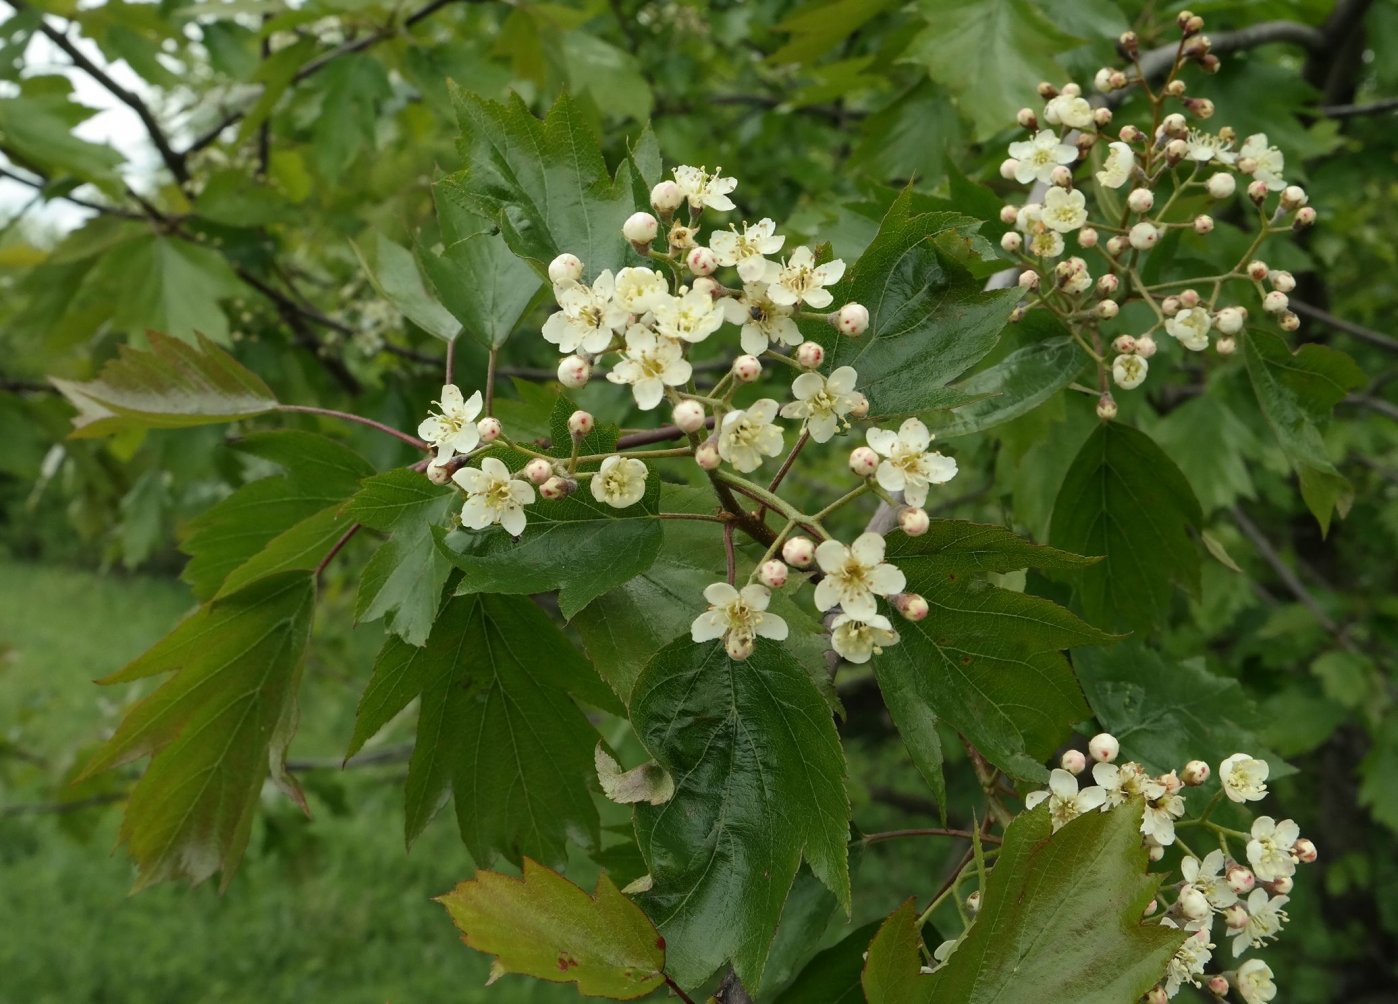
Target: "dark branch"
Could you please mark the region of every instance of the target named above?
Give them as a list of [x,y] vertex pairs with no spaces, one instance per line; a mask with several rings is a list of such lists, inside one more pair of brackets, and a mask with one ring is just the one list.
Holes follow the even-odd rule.
[[1292,300],[1289,305],[1295,312],[1318,321],[1327,326],[1389,351],[1398,353],[1398,340],[1390,336],[1335,316],[1319,308],[1309,304]]
[[1398,97],[1393,97],[1360,104],[1351,104],[1327,106],[1317,109],[1319,114],[1332,118],[1345,118],[1384,114],[1389,112],[1398,111]]
[[[0,175],[35,189],[49,198],[60,198],[75,205],[95,211],[101,214],[132,220],[142,220],[146,218],[143,214],[121,208],[94,202],[70,194],[50,195],[47,191],[48,178],[36,172],[36,177],[31,178],[4,167],[0,167]],[[9,151],[0,151],[9,156]]]

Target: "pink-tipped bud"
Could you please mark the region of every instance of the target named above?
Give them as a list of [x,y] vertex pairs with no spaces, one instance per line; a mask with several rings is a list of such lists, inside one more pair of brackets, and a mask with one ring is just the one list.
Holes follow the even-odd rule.
[[574,438],[581,438],[592,432],[595,427],[594,417],[589,413],[583,410],[577,410],[571,414],[567,422],[567,426],[570,433]]
[[1136,353],[1144,359],[1150,360],[1156,353],[1157,349],[1157,345],[1153,338],[1148,336],[1141,336],[1136,339]]
[[487,416],[477,422],[477,429],[482,443],[491,443],[498,439],[503,433],[503,426],[497,418]]
[[1300,208],[1308,203],[1308,196],[1304,189],[1298,186],[1292,185],[1286,187],[1282,192],[1280,198],[1280,205],[1287,211],[1293,211]]
[[732,372],[735,379],[741,383],[751,383],[760,377],[763,369],[761,362],[756,356],[744,354],[736,358],[732,365]]
[[1158,229],[1151,223],[1143,221],[1134,225],[1129,232],[1128,239],[1131,246],[1137,250],[1148,250],[1154,247],[1158,241],[1160,235]]
[[1189,288],[1182,291],[1178,294],[1181,307],[1190,308],[1197,307],[1200,301],[1200,296],[1196,289]]
[[1131,124],[1126,124],[1120,129],[1118,134],[1119,138],[1122,142],[1131,143],[1139,142],[1145,138],[1145,134],[1137,127]]
[[1038,121],[1037,116],[1033,109],[1027,107],[1023,107],[1017,112],[1016,119],[1017,123],[1026,130],[1038,132]]
[[695,433],[705,426],[705,414],[703,406],[697,401],[688,400],[677,403],[672,412],[672,422],[685,433]]
[[1234,863],[1229,865],[1226,871],[1226,881],[1232,891],[1240,895],[1250,892],[1256,884],[1256,877],[1250,869],[1238,863]]
[[588,361],[577,355],[570,355],[561,360],[557,372],[558,380],[565,388],[576,389],[583,387],[589,382],[592,372],[592,366]]
[[1269,267],[1264,261],[1258,260],[1254,260],[1247,265],[1246,271],[1250,279],[1260,282],[1267,278],[1270,271]]
[[1065,166],[1060,164],[1054,167],[1050,173],[1050,184],[1056,187],[1065,188],[1071,187],[1072,181],[1072,172]]
[[1100,319],[1105,320],[1110,320],[1116,317],[1119,312],[1119,306],[1116,301],[1108,299],[1098,302],[1093,309],[1094,314]]
[[1200,214],[1194,218],[1192,226],[1196,234],[1205,235],[1211,233],[1215,227],[1215,223],[1212,217],[1206,214]]
[[685,199],[684,193],[675,181],[667,180],[659,183],[652,188],[650,195],[650,202],[654,210],[667,218],[677,210]]
[[1278,290],[1273,290],[1264,296],[1262,305],[1265,312],[1279,314],[1288,309],[1289,299],[1286,294]]
[[1307,206],[1297,210],[1293,223],[1293,230],[1302,230],[1314,225],[1317,218],[1317,212],[1313,207]]
[[823,364],[825,357],[825,351],[821,345],[813,341],[805,341],[797,349],[795,355],[796,360],[801,367],[811,370],[817,369]]
[[898,521],[900,528],[906,535],[915,537],[926,534],[930,527],[930,517],[924,508],[918,507],[909,507],[901,510],[898,515]]
[[1235,335],[1243,329],[1247,313],[1242,307],[1233,306],[1220,309],[1215,316],[1215,325],[1223,335]]
[[1119,257],[1128,246],[1128,242],[1125,236],[1120,235],[1116,235],[1108,239],[1106,245],[1106,249],[1109,255],[1113,257]]
[[720,292],[722,288],[717,281],[709,277],[700,276],[696,278],[692,284],[691,288],[695,291],[704,293],[712,297],[716,297]]
[[1008,231],[1000,238],[1000,245],[1005,252],[1010,253],[1016,253],[1021,249],[1023,242],[1022,235],[1016,231]]
[[554,469],[552,463],[542,458],[534,458],[527,463],[523,469],[525,478],[536,486],[541,486],[554,476]]
[[1290,293],[1295,289],[1296,281],[1293,275],[1289,271],[1281,270],[1274,270],[1269,273],[1269,280],[1273,288],[1284,293]]
[[782,558],[790,566],[800,569],[809,568],[815,559],[815,546],[809,538],[797,536],[785,541],[782,548]]
[[1228,336],[1220,336],[1214,343],[1215,351],[1221,356],[1230,356],[1236,352],[1237,344],[1235,338]]
[[583,273],[583,264],[577,256],[570,253],[562,253],[555,257],[548,267],[548,275],[551,282],[556,285],[579,281]]
[[1157,900],[1152,898],[1143,910],[1142,917],[1151,917],[1157,910],[1159,905]]
[[1292,851],[1299,862],[1308,864],[1316,862],[1318,855],[1318,851],[1314,843],[1310,839],[1302,837],[1298,839],[1293,846]]
[[1290,894],[1294,887],[1294,881],[1292,877],[1283,875],[1266,884],[1269,891],[1272,895],[1276,895],[1285,896]]
[[855,402],[848,413],[850,417],[858,420],[867,417],[870,409],[870,404],[866,396],[861,393],[855,393]]
[[1139,214],[1149,212],[1154,205],[1154,194],[1147,188],[1135,188],[1128,194],[1127,203],[1132,212]]
[[1162,313],[1168,317],[1172,317],[1178,313],[1182,306],[1178,296],[1168,296],[1161,301],[1160,306]]
[[1096,289],[1099,296],[1111,296],[1118,290],[1120,283],[1119,278],[1114,274],[1109,273],[1100,277],[1096,283]]
[[1175,138],[1186,136],[1188,132],[1188,124],[1184,116],[1177,112],[1166,115],[1161,124],[1161,128],[1165,135]]
[[1215,199],[1224,199],[1233,195],[1236,189],[1236,181],[1232,174],[1225,173],[1218,173],[1211,176],[1205,184],[1208,194]]
[[1035,271],[1030,269],[1021,272],[1018,278],[1018,285],[1023,288],[1030,290],[1037,289],[1040,283],[1040,275]]
[[880,459],[877,453],[867,446],[859,446],[851,451],[849,459],[849,468],[857,477],[866,478],[873,476],[879,465]]
[[736,632],[729,632],[725,637],[725,649],[730,659],[741,662],[750,657],[753,651],[755,642],[753,636],[746,634],[740,634]]
[[1184,103],[1186,108],[1196,117],[1202,120],[1212,119],[1217,108],[1212,100],[1205,98],[1187,98]]
[[686,265],[695,276],[707,276],[712,274],[718,267],[717,257],[710,248],[702,246],[698,246],[690,250],[686,257]]
[[1060,767],[1074,775],[1080,775],[1086,767],[1086,758],[1081,751],[1074,749],[1066,750],[1060,759]]
[[1113,118],[1113,114],[1110,108],[1104,107],[1098,107],[1093,112],[1093,121],[1095,126],[1100,130],[1104,129],[1109,126]]
[[659,223],[655,216],[646,212],[638,212],[631,215],[624,223],[622,229],[623,237],[634,245],[647,246],[656,238],[659,231]]
[[848,336],[859,336],[867,330],[870,322],[870,315],[866,307],[858,303],[852,302],[846,304],[835,313],[832,322],[836,329],[842,334]]
[[1093,736],[1089,743],[1089,752],[1095,762],[1110,763],[1115,761],[1120,752],[1119,741],[1112,735],[1104,732]]
[[999,212],[1001,222],[1007,225],[1013,225],[1017,222],[1018,216],[1018,211],[1017,207],[1010,205],[1004,205]]
[[789,569],[786,563],[780,560],[772,559],[763,563],[759,568],[757,578],[761,584],[771,589],[780,589],[786,584],[789,574]]
[[1185,785],[1193,787],[1201,785],[1207,781],[1211,774],[1211,768],[1207,762],[1200,760],[1192,760],[1185,765],[1180,774],[1181,779]]
[[1153,841],[1149,841],[1147,847],[1148,859],[1152,862],[1158,862],[1162,860],[1164,856],[1164,847],[1158,843]]
[[1157,985],[1148,992],[1145,997],[1146,1004],[1167,1004],[1169,997],[1164,987]]
[[1256,205],[1260,206],[1265,202],[1270,190],[1266,182],[1259,180],[1255,180],[1248,185],[1247,192],[1249,199]]
[[1085,249],[1093,248],[1098,244],[1099,238],[1099,234],[1097,230],[1093,228],[1085,226],[1078,231],[1077,238],[1079,246]]
[[1116,337],[1112,343],[1113,350],[1119,354],[1135,354],[1137,345],[1136,338],[1128,334],[1124,334]]
[[1168,83],[1164,88],[1164,92],[1167,96],[1178,98],[1184,96],[1186,89],[1186,85],[1184,81],[1177,78]]
[[1114,399],[1110,393],[1104,393],[1099,397],[1096,407],[1096,413],[1101,420],[1109,421],[1115,418],[1118,412],[1118,407]]
[[1183,782],[1176,771],[1172,771],[1158,776],[1157,780],[1164,788],[1167,795],[1177,795],[1183,786]]
[[887,597],[891,604],[898,613],[905,619],[911,622],[918,622],[924,620],[930,612],[928,603],[922,596],[916,593],[904,592]]
[[1181,915],[1189,921],[1202,921],[1211,915],[1211,907],[1205,895],[1197,889],[1191,886],[1185,886],[1181,891],[1176,905]]
[[1166,144],[1165,151],[1167,162],[1172,166],[1179,164],[1189,154],[1189,147],[1186,141],[1182,139],[1173,139]]
[[1287,332],[1294,332],[1300,329],[1300,316],[1293,311],[1287,310],[1278,315],[1278,322],[1280,327]]
[[575,481],[556,475],[551,477],[539,487],[539,493],[542,498],[549,500],[557,500],[565,498],[573,492],[577,486]]
[[445,486],[452,483],[452,473],[445,465],[429,464],[425,472],[426,476],[431,483],[438,486]]
[[701,469],[708,471],[716,470],[721,465],[721,457],[714,441],[707,441],[699,446],[695,452],[695,461]]
[[1205,984],[1207,991],[1216,997],[1222,999],[1228,995],[1230,988],[1229,981],[1223,975],[1217,974],[1208,978]]
[[1249,919],[1248,911],[1240,904],[1233,904],[1221,912],[1226,926],[1229,931],[1236,932],[1243,930],[1247,926]]
[[1014,180],[1018,169],[1018,160],[1011,158],[1007,158],[1001,162],[999,169],[999,173],[1003,180]]

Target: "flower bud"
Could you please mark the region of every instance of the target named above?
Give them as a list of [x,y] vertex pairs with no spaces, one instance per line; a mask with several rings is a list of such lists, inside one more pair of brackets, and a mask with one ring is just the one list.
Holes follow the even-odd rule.
[[1060,759],[1060,767],[1074,775],[1080,775],[1086,767],[1086,758],[1081,751],[1074,749],[1066,750]]
[[557,500],[565,498],[573,492],[577,486],[576,481],[555,475],[551,477],[539,487],[539,493],[542,498],[549,500]]
[[1200,59],[1208,53],[1211,46],[1211,41],[1207,36],[1197,35],[1187,42],[1184,48],[1184,55],[1189,58],[1194,59]]
[[1240,904],[1234,904],[1222,911],[1222,915],[1228,930],[1234,932],[1243,930],[1248,924],[1249,916],[1246,909]]
[[1008,319],[1008,323],[1018,323],[1023,319],[1025,311],[1023,306],[1017,305],[1011,312]]
[[1211,768],[1207,762],[1200,760],[1191,760],[1185,765],[1180,774],[1181,779],[1185,785],[1193,787],[1201,785],[1211,776]]
[[1211,53],[1207,53],[1198,59],[1199,65],[1205,72],[1210,74],[1217,73],[1221,63],[1220,58]]
[[1116,317],[1119,312],[1119,306],[1116,301],[1108,299],[1099,301],[1093,309],[1094,314],[1100,319],[1105,320],[1110,320]]
[[1298,839],[1291,850],[1299,862],[1308,864],[1316,862],[1318,855],[1317,848],[1311,840],[1303,837]]
[[725,649],[730,659],[741,662],[750,657],[754,648],[754,638],[750,635],[730,631],[725,638]]
[[452,483],[452,478],[451,473],[445,465],[429,464],[425,472],[426,476],[431,483],[438,486],[445,486]]
[[575,438],[582,438],[592,432],[595,427],[594,417],[588,412],[583,410],[576,410],[570,416],[567,422],[567,426],[571,436]]
[[1154,206],[1154,197],[1152,192],[1145,188],[1136,188],[1130,192],[1127,198],[1128,205],[1132,212],[1139,214],[1147,213]]
[[1143,359],[1149,360],[1156,354],[1157,346],[1153,338],[1147,335],[1136,338],[1136,354],[1140,355]]
[[1269,313],[1278,314],[1287,310],[1289,303],[1289,299],[1286,294],[1278,290],[1273,290],[1264,296],[1262,305],[1264,310]]
[[577,256],[570,253],[562,253],[555,257],[548,267],[548,275],[551,282],[556,285],[579,281],[583,272],[583,264]]
[[1217,353],[1222,356],[1229,356],[1235,353],[1237,346],[1235,338],[1228,336],[1221,336],[1214,342],[1214,347]]
[[[1167,1004],[1169,998],[1167,993],[1163,986],[1157,985],[1150,990],[1145,996],[1145,1000],[1146,1004]],[[1161,850],[1163,855],[1163,847]]]
[[697,277],[692,284],[691,288],[695,291],[706,293],[712,297],[717,297],[722,288],[718,282],[708,277]]
[[1012,205],[1004,205],[1000,211],[1000,218],[1001,222],[1007,225],[1013,225],[1017,222],[1018,214],[1018,208]]
[[685,433],[695,433],[705,426],[705,415],[703,407],[698,401],[684,400],[675,405],[671,413],[672,422]]
[[1187,38],[1203,30],[1204,24],[1203,18],[1186,10],[1179,13],[1177,17],[1177,24]]
[[652,188],[650,195],[650,201],[653,208],[664,217],[668,218],[679,208],[685,198],[684,194],[676,182],[667,180],[659,183]]
[[1287,310],[1281,313],[1278,317],[1279,326],[1285,331],[1292,332],[1299,330],[1300,324],[1300,316],[1293,311]]
[[900,511],[898,515],[898,521],[900,528],[906,535],[915,537],[925,534],[930,527],[930,518],[925,509],[918,507],[909,507]]
[[860,303],[851,302],[844,305],[835,315],[832,323],[841,334],[854,337],[862,334],[869,326],[870,316],[866,307]]
[[817,369],[823,364],[825,357],[825,351],[821,345],[813,341],[805,341],[795,351],[795,358],[799,365],[806,369]]
[[1018,285],[1023,288],[1032,290],[1038,288],[1040,281],[1040,275],[1035,271],[1031,269],[1020,273],[1018,280]]
[[1165,135],[1175,138],[1186,136],[1188,132],[1188,123],[1183,115],[1177,112],[1168,115],[1162,120],[1161,129]]
[[976,890],[969,894],[965,900],[965,904],[968,912],[973,916],[978,913],[980,908],[982,899],[980,891]]
[[1208,978],[1205,983],[1205,987],[1210,993],[1219,998],[1224,998],[1228,995],[1230,988],[1230,984],[1225,976],[1217,974]]
[[1215,316],[1215,325],[1223,335],[1235,335],[1243,329],[1247,313],[1243,308],[1235,306],[1221,308]]
[[1236,189],[1236,180],[1232,174],[1221,172],[1209,177],[1205,184],[1208,194],[1215,199],[1224,199],[1233,195]]
[[1264,884],[1271,894],[1283,896],[1289,895],[1294,886],[1294,880],[1289,876],[1284,875]]
[[1314,225],[1317,217],[1317,212],[1313,207],[1305,206],[1297,211],[1293,223],[1293,229],[1298,230],[1302,230]]
[[1119,234],[1108,239],[1106,246],[1108,254],[1114,257],[1120,256],[1128,245],[1127,239]]
[[929,612],[929,607],[926,600],[917,593],[906,592],[892,595],[887,598],[896,611],[905,619],[911,622],[919,622],[926,618]]
[[1094,86],[1099,92],[1108,93],[1115,89],[1112,82],[1113,76],[1113,70],[1108,67],[1104,67],[1095,72],[1094,79]]
[[1153,897],[1143,910],[1142,917],[1150,917],[1158,910],[1158,900]]
[[658,220],[652,214],[644,212],[638,212],[631,215],[623,224],[622,231],[624,238],[634,245],[648,246],[657,236],[659,229]]
[[732,365],[732,372],[735,379],[741,383],[751,383],[760,377],[763,369],[761,362],[756,356],[744,354],[736,358]]
[[1193,228],[1196,233],[1202,235],[1210,233],[1214,230],[1215,223],[1212,217],[1206,214],[1199,214],[1193,221]]
[[1248,277],[1254,281],[1262,281],[1266,279],[1270,272],[1269,266],[1264,261],[1258,260],[1254,260],[1247,265],[1246,270]]
[[559,382],[569,389],[576,389],[585,386],[590,379],[592,371],[591,363],[577,355],[571,355],[564,358],[558,366],[557,375]]
[[789,571],[788,567],[783,561],[772,559],[763,563],[758,570],[758,579],[761,584],[771,589],[780,589],[785,585],[788,579]]
[[667,237],[668,244],[673,248],[680,250],[692,249],[696,246],[695,237],[697,233],[697,228],[684,225],[677,221],[672,225]]
[[1211,906],[1204,894],[1192,886],[1185,886],[1181,891],[1176,905],[1182,916],[1192,921],[1203,920],[1211,915]]
[[1191,308],[1197,307],[1200,301],[1200,296],[1196,290],[1190,288],[1184,290],[1178,294],[1179,302],[1182,307]]
[[1236,862],[1228,866],[1225,876],[1227,883],[1232,891],[1240,895],[1250,892],[1256,884],[1255,874],[1248,868]]
[[1000,164],[999,173],[1003,180],[1015,180],[1018,165],[1018,160],[1011,158],[1007,158]]
[[686,265],[695,276],[709,276],[717,269],[718,265],[715,253],[707,247],[697,246],[690,250],[686,257]]
[[1119,742],[1113,735],[1106,733],[1098,733],[1089,742],[1089,752],[1095,762],[1110,763],[1115,761],[1120,751]]
[[1248,184],[1247,193],[1252,202],[1256,205],[1261,206],[1266,199],[1269,193],[1269,189],[1266,183],[1260,180],[1256,180]]
[[1125,124],[1119,131],[1118,135],[1120,140],[1129,144],[1139,142],[1145,138],[1145,134],[1137,127],[1131,124]]
[[[1111,109],[1106,107],[1098,107],[1093,112],[1093,120],[1094,124],[1099,130],[1104,129],[1111,123],[1113,116]],[[1124,84],[1124,77],[1122,77],[1123,82]]]
[[869,414],[870,404],[866,396],[861,393],[856,392],[855,396],[855,403],[848,413],[851,418],[857,419],[864,419]]
[[1168,163],[1172,166],[1179,164],[1188,155],[1189,147],[1185,140],[1181,139],[1172,139],[1166,144],[1165,151]]
[[1286,187],[1282,192],[1280,198],[1280,204],[1286,211],[1293,211],[1302,207],[1308,203],[1308,196],[1304,189],[1298,186],[1292,185]]
[[552,463],[542,458],[533,458],[522,468],[526,479],[537,486],[541,486],[554,476],[554,469]]
[[1187,109],[1199,119],[1204,120],[1212,118],[1216,109],[1214,102],[1207,98],[1187,98],[1184,102]]
[[1137,345],[1136,340],[1133,336],[1127,334],[1123,334],[1118,336],[1113,340],[1112,345],[1114,351],[1120,354],[1135,354]]
[[1023,107],[1016,113],[1016,121],[1023,128],[1034,133],[1038,131],[1038,122],[1036,114],[1033,109],[1027,107]]
[[477,422],[477,429],[482,443],[491,443],[498,439],[503,432],[503,426],[497,418],[487,416]]
[[1280,291],[1284,293],[1290,293],[1295,289],[1296,283],[1294,276],[1290,272],[1282,270],[1274,270],[1269,273],[1269,280],[1272,288]]
[[1008,231],[1001,236],[1000,245],[1005,252],[1012,253],[1018,252],[1021,248],[1023,243],[1022,235],[1016,231]]
[[1164,788],[1167,795],[1177,795],[1183,786],[1182,782],[1176,771],[1172,771],[1158,776],[1157,780]]
[[1064,188],[1070,188],[1072,183],[1072,174],[1068,167],[1060,164],[1054,167],[1050,173],[1050,184],[1057,187]]
[[1147,845],[1148,859],[1152,862],[1158,862],[1162,860],[1164,855],[1164,847],[1158,843],[1150,840]]
[[1096,413],[1101,420],[1109,421],[1115,418],[1118,412],[1117,406],[1113,398],[1110,393],[1103,393],[1099,398],[1096,407]]
[[1154,225],[1148,222],[1142,221],[1134,225],[1129,232],[1128,238],[1131,246],[1137,250],[1148,250],[1156,245],[1159,239],[1159,232]]
[[796,536],[785,541],[782,548],[782,557],[788,565],[801,569],[808,568],[814,562],[815,547],[810,539],[802,536]]
[[849,462],[850,470],[858,477],[865,478],[873,476],[879,465],[880,461],[878,454],[867,446],[860,446],[851,451]]
[[1084,226],[1077,232],[1077,238],[1079,246],[1085,249],[1095,247],[1098,243],[1099,239],[1099,235],[1097,230],[1091,227]]
[[1047,81],[1042,81],[1036,86],[1036,91],[1042,99],[1049,100],[1057,96],[1059,92],[1057,88]]
[[1137,34],[1133,31],[1128,31],[1120,35],[1117,41],[1118,49],[1125,58],[1130,59],[1134,58],[1139,52],[1139,42]]
[[715,470],[720,466],[721,458],[715,442],[711,440],[700,445],[695,452],[696,463],[704,470],[709,471]]
[[1113,294],[1118,290],[1120,282],[1119,278],[1114,274],[1109,273],[1102,276],[1097,280],[1096,287],[1097,293],[1101,296],[1109,296]]
[[1063,86],[1061,90],[1062,94],[1073,97],[1080,96],[1082,92],[1081,87],[1076,83],[1070,81]]
[[1179,297],[1171,295],[1164,298],[1160,303],[1160,307],[1163,314],[1168,317],[1172,317],[1179,312],[1181,305]]

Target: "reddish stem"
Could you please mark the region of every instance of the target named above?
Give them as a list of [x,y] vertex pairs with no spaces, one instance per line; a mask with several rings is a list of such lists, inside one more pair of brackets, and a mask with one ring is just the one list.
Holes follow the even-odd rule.
[[[936,836],[956,837],[966,839],[972,839],[974,832],[969,830],[950,828],[914,828],[866,834],[863,838],[866,843],[875,843],[903,837]],[[993,836],[982,834],[980,838],[982,842],[992,844],[1001,844],[1001,838]]]
[[423,440],[366,417],[332,409],[300,405],[281,404],[277,406],[277,411],[310,414],[339,419],[367,426],[394,437],[418,449],[427,450],[431,447]]
[[329,564],[362,527],[362,523],[354,523],[346,531],[332,546],[315,568],[314,575],[318,579]]

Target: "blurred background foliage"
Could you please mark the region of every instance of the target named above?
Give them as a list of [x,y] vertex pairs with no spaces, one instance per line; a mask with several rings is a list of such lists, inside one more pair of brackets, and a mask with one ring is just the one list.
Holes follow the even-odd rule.
[[[741,180],[739,198],[855,259],[899,186],[989,218],[1014,115],[1040,80],[1088,82],[1128,26],[1149,45],[1166,36],[1182,3],[1090,0],[801,0],[380,3],[367,0],[124,3],[10,0],[0,32],[0,787],[0,886],[7,894],[0,1001],[571,1000],[574,991],[510,981],[484,991],[485,960],[466,951],[428,900],[473,868],[447,823],[432,826],[409,858],[401,850],[394,750],[360,769],[335,770],[379,629],[349,629],[357,553],[328,573],[298,757],[315,820],[270,797],[246,867],[227,895],[162,887],[127,900],[128,864],[110,857],[122,777],[69,787],[66,776],[119,715],[119,698],[89,685],[158,638],[188,605],[175,544],[186,521],[262,470],[225,447],[222,428],[67,442],[70,411],[43,378],[83,378],[148,329],[220,340],[287,400],[343,407],[408,428],[439,383],[442,343],[380,299],[350,245],[380,234],[423,255],[439,247],[432,181],[462,166],[448,83],[496,99],[515,93],[539,113],[566,87],[601,128],[613,164],[650,120],[668,163],[718,164]],[[1320,213],[1321,225],[1271,259],[1297,273],[1303,340],[1330,343],[1354,356],[1370,383],[1342,402],[1325,447],[1354,489],[1353,509],[1323,538],[1235,360],[1223,366],[1162,368],[1142,393],[1119,396],[1123,419],[1149,431],[1187,474],[1205,510],[1210,551],[1197,597],[1178,597],[1169,628],[1082,665],[1142,737],[1173,728],[1228,746],[1245,730],[1297,769],[1276,785],[1280,805],[1321,848],[1322,865],[1298,876],[1286,951],[1271,958],[1290,1002],[1392,1001],[1398,936],[1398,711],[1394,711],[1398,528],[1398,338],[1394,338],[1398,4],[1352,0],[1193,2],[1215,39],[1267,22],[1287,27],[1237,36],[1220,75],[1190,85],[1220,107],[1215,123],[1269,134]],[[1043,541],[1058,484],[1093,419],[1091,399],[1064,394],[1024,418],[954,443],[963,474],[942,514],[1012,525]],[[935,812],[865,677],[842,682],[856,824],[869,832]],[[860,859],[854,925],[825,932],[827,943],[935,886],[961,852],[934,841],[873,844]],[[553,354],[539,338],[512,342],[507,373],[522,381],[550,377]],[[379,467],[403,460],[396,443],[335,429]],[[952,819],[974,802],[966,771],[950,770]],[[463,340],[457,374],[484,372],[484,355]],[[800,963],[774,954],[771,988]],[[603,415],[616,404],[584,393],[580,402]]]

